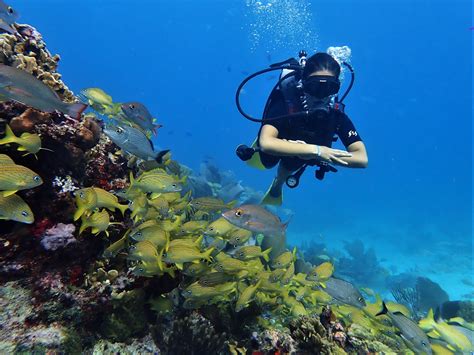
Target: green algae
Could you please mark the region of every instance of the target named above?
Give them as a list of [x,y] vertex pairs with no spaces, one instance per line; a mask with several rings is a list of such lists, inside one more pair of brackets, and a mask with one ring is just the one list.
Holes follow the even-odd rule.
[[105,338],[115,342],[120,342],[129,343],[133,337],[137,337],[144,336],[148,327],[145,310],[146,295],[144,289],[136,289],[129,291],[125,291],[121,293],[111,301],[112,306],[112,310],[106,313],[106,317],[102,323],[99,331]]

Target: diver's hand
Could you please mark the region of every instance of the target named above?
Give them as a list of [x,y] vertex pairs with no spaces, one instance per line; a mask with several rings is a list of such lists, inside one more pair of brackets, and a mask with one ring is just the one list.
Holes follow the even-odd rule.
[[[320,151],[319,157],[317,153],[318,151],[316,146],[316,151],[313,157],[313,159],[318,159],[325,162],[330,163],[343,165],[345,166],[349,164],[340,158],[348,157],[352,157],[352,154],[348,152],[343,150],[335,149],[324,146],[319,146],[319,153]],[[306,159],[308,158],[304,158],[302,159]]]

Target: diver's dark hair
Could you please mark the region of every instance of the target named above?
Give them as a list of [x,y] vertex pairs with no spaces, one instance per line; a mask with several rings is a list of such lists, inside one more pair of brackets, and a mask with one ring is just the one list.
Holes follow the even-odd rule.
[[318,52],[308,58],[303,71],[303,78],[307,78],[313,72],[322,70],[326,70],[334,74],[335,77],[338,78],[341,72],[341,68],[338,62],[330,55],[326,53],[322,52]]

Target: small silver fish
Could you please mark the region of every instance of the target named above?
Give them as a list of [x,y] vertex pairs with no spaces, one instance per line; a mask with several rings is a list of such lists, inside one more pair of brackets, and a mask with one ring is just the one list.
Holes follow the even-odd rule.
[[349,304],[355,307],[361,308],[367,305],[362,295],[357,288],[350,283],[346,281],[332,277],[325,282],[325,286],[324,291],[337,300],[343,303]]
[[147,108],[142,104],[138,102],[130,102],[124,103],[121,106],[122,111],[128,120],[136,124],[142,128],[146,130],[150,130],[156,135],[158,128],[162,127],[162,125],[153,123],[153,118]]
[[285,234],[287,225],[288,223],[283,224],[278,216],[273,214],[264,208],[258,205],[242,205],[226,212],[221,215],[231,223],[241,228],[265,235],[269,235],[280,236]]
[[155,151],[153,144],[150,139],[148,139],[144,133],[138,129],[123,124],[107,124],[104,129],[104,133],[117,145],[123,150],[143,160],[155,160],[159,163],[162,163],[163,156],[170,150]]
[[432,354],[432,352],[428,338],[425,333],[417,324],[407,317],[400,312],[395,312],[393,313],[389,311],[384,301],[382,304],[383,308],[376,316],[380,315],[385,314],[389,317],[395,326],[400,330],[403,337],[416,351],[416,353],[425,354]]
[[258,205],[252,205],[248,204],[237,207],[222,214],[225,219],[231,223],[239,227],[256,233],[260,233],[265,236],[261,246],[264,250],[271,248],[270,259],[273,259],[285,251],[286,245],[286,229],[289,222],[282,223],[279,217],[273,214],[266,209]]

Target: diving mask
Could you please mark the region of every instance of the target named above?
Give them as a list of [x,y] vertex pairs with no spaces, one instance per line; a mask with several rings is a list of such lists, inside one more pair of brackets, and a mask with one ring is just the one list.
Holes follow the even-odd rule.
[[340,88],[340,83],[339,79],[333,76],[329,75],[313,75],[306,78],[303,82],[304,91],[315,98],[320,99],[333,95],[337,94]]

